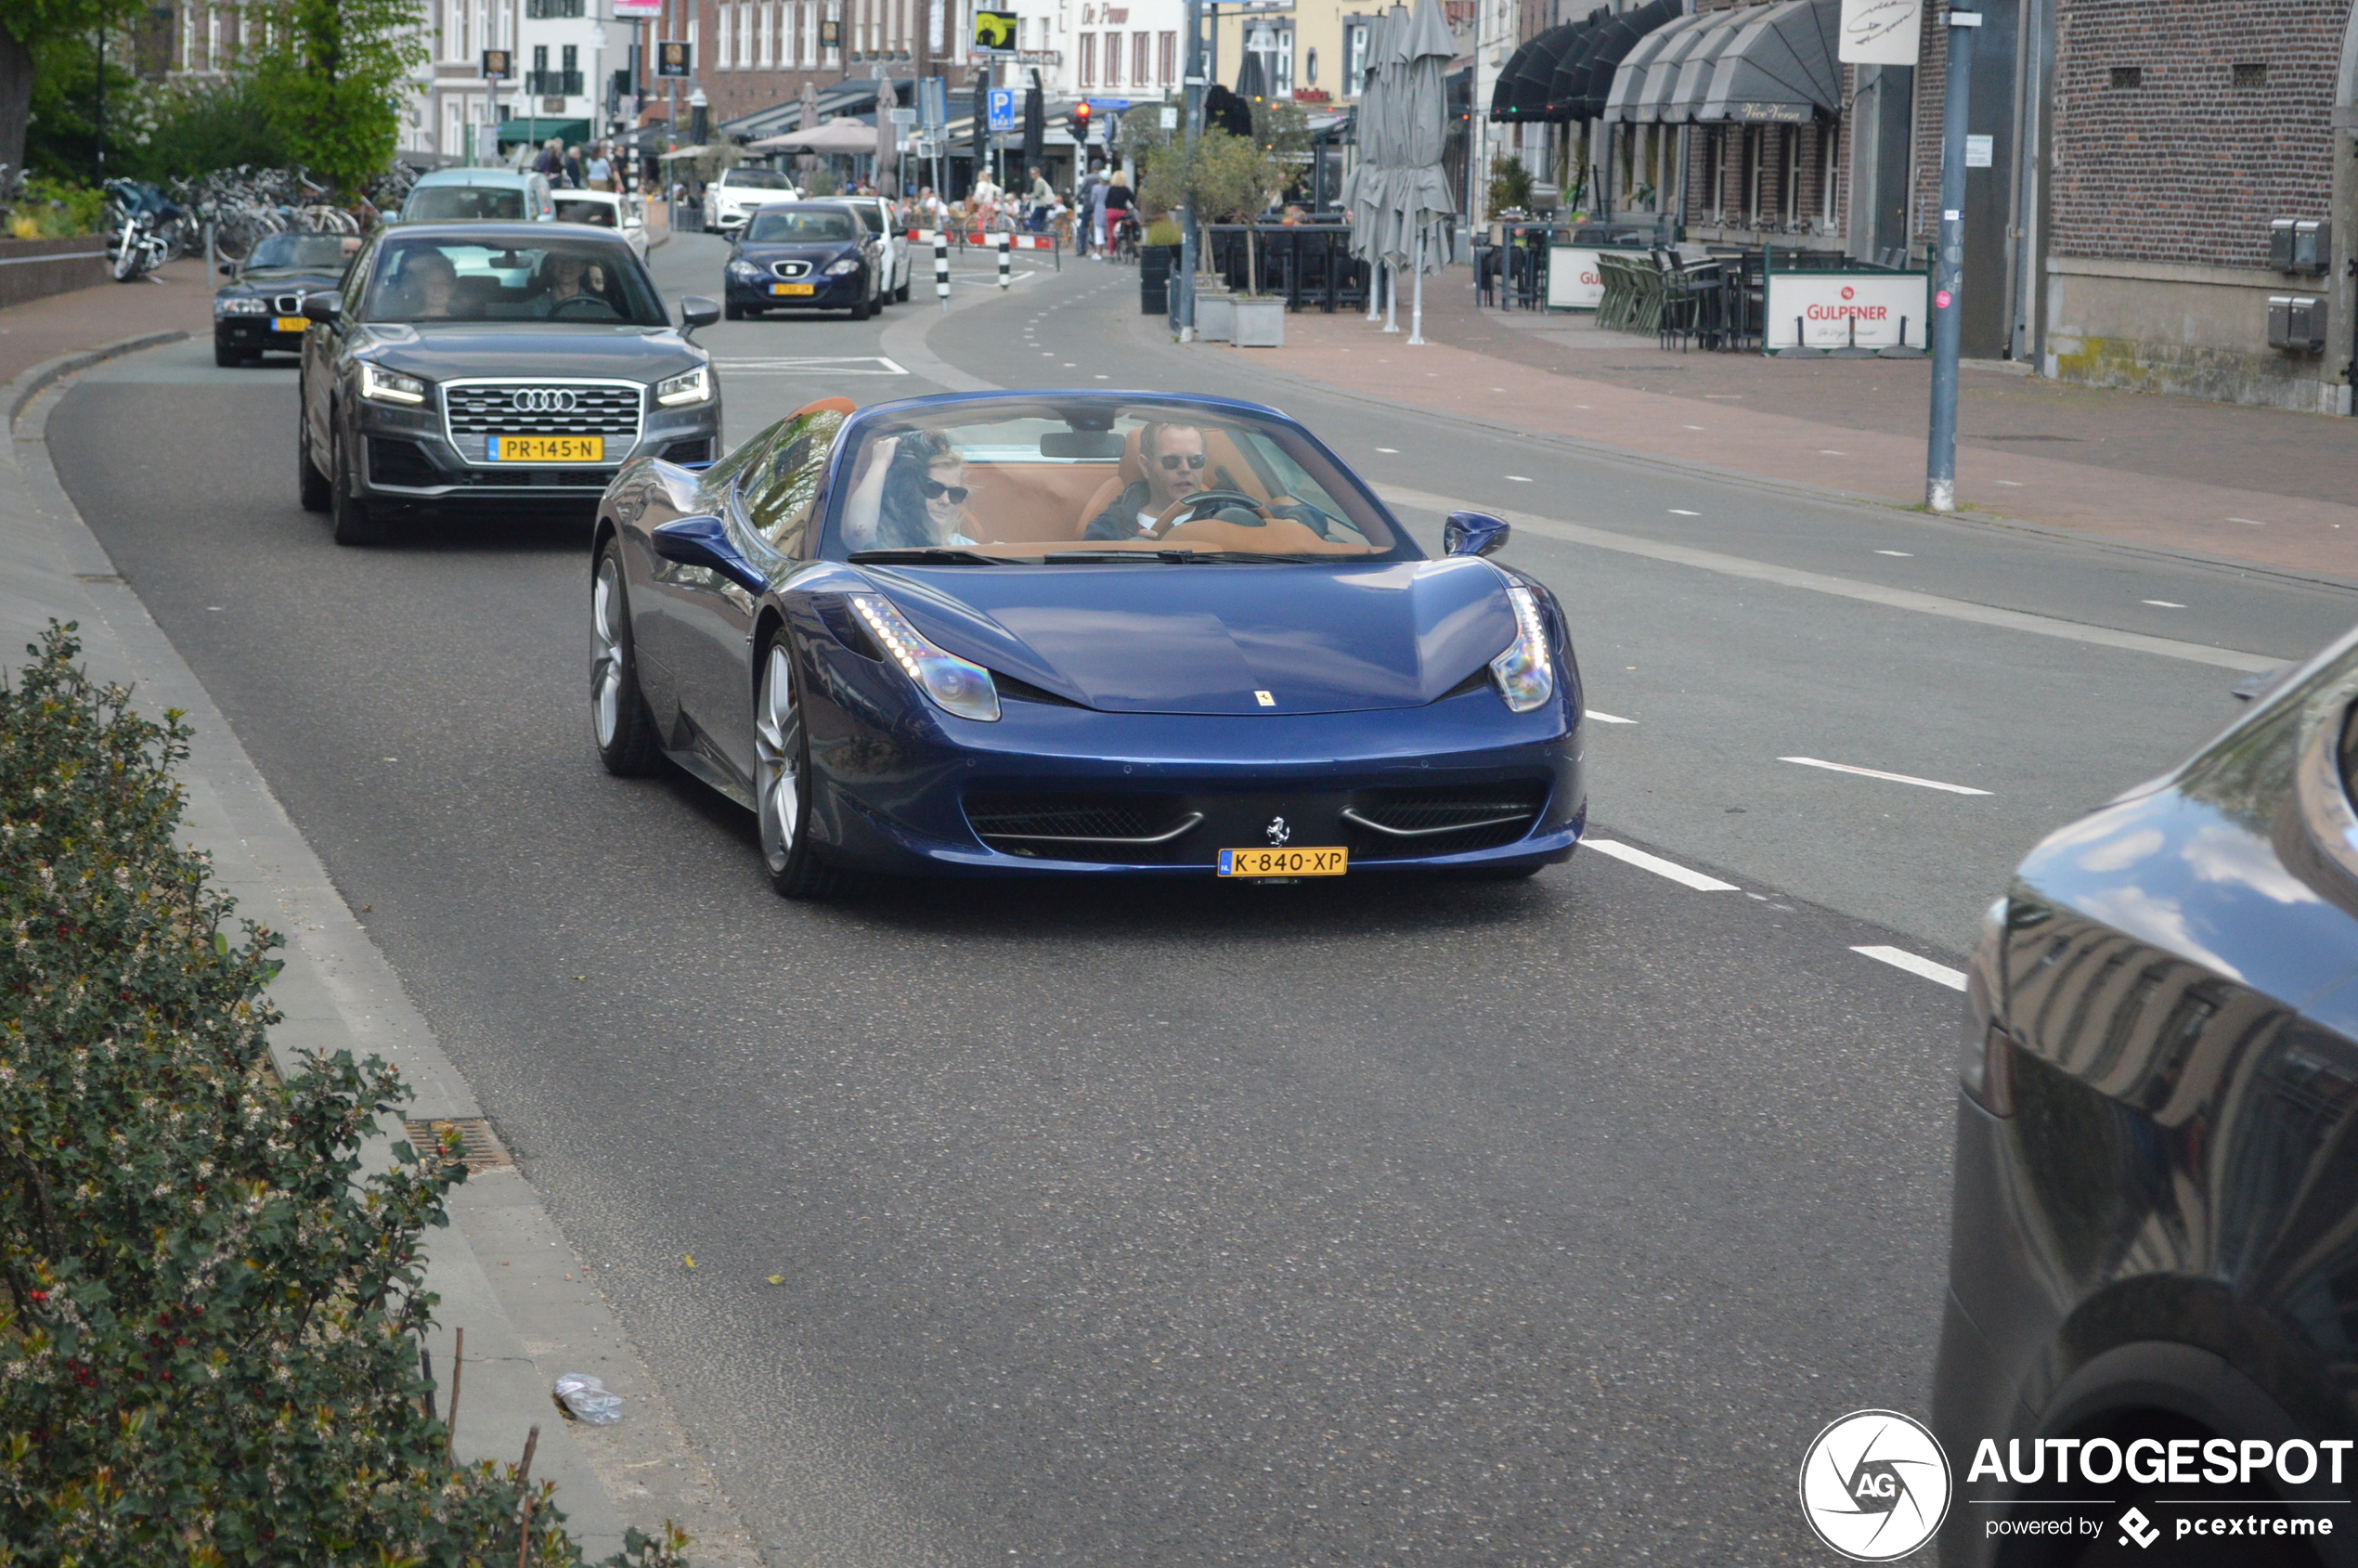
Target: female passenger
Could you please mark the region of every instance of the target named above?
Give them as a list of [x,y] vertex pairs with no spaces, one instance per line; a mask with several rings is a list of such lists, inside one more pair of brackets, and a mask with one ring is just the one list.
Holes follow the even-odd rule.
[[918,432],[877,441],[870,452],[863,473],[846,501],[845,536],[852,550],[972,546],[978,542],[965,505],[968,494],[962,454],[938,432]]

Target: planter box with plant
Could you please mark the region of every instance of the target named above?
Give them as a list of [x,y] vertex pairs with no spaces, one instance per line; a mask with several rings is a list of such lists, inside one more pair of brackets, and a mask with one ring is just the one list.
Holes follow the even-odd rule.
[[[212,882],[209,857],[181,845],[178,765],[191,734],[175,711],[156,721],[134,712],[125,688],[94,686],[78,667],[73,628],[54,626],[0,695],[0,1561],[9,1564],[432,1565],[530,1562],[579,1564],[548,1487],[520,1484],[515,1466],[454,1464],[447,1424],[430,1414],[417,1337],[436,1302],[421,1289],[425,1230],[447,1224],[443,1196],[465,1175],[455,1147],[420,1152],[396,1145],[393,1168],[358,1180],[362,1144],[408,1093],[382,1061],[311,1057],[289,1082],[275,1076],[266,1039],[278,936],[243,920]],[[677,1531],[654,1543],[633,1531],[621,1563],[680,1564]]]

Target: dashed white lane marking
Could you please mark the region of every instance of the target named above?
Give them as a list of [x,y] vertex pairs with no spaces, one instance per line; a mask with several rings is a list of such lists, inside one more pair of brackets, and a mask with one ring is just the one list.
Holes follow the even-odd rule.
[[1909,552],[1885,549],[1878,549],[1874,552],[1881,555],[1901,558],[1912,558],[1912,552]]
[[1989,796],[1989,791],[1888,771],[1801,757],[1784,757],[1778,759],[1790,763],[1838,771],[1968,796]]
[[1999,485],[2010,487],[2027,487],[2025,482],[2009,481],[2002,479],[1996,481]]
[[1671,514],[1689,516],[1697,516],[1701,515],[1700,512],[1684,509],[1667,509]]
[[1600,722],[1612,724],[1636,724],[1638,720],[1613,715],[1588,707],[1585,712],[1587,718]]
[[2254,526],[2263,526],[2267,525],[2262,521],[2241,517],[2229,516],[2226,521]]
[[728,374],[745,375],[848,374],[900,376],[910,372],[892,358],[878,356],[769,356],[717,357],[713,362],[717,369]]
[[1400,449],[1384,447],[1379,447],[1373,449],[1377,452],[1393,455],[1398,455]]
[[1512,482],[1524,483],[1531,483],[1535,482],[1527,476],[1506,474],[1502,476]]
[[1581,841],[1587,848],[1646,870],[1693,889],[1704,891],[1738,891],[1735,886],[1628,846],[1612,841],[1589,838]]
[[2184,608],[2189,607],[2183,603],[2155,599],[2141,600],[2142,603],[2157,607],[2172,608]]
[[1967,978],[1963,972],[1899,949],[1885,945],[1854,946],[1851,951],[1960,991],[1966,991]]

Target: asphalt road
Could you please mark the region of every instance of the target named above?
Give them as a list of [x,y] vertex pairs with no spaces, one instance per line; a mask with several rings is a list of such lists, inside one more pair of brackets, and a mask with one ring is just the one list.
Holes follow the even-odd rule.
[[[227,714],[585,1255],[774,1562],[858,1568],[1045,1561],[1093,1564],[1823,1562],[1791,1499],[1802,1448],[1824,1422],[1860,1406],[1925,1408],[1942,1269],[1955,993],[1850,951],[1880,943],[1950,959],[2029,838],[2185,750],[2225,716],[2228,670],[1803,591],[1522,532],[1509,549],[1566,595],[1597,707],[1639,722],[1600,727],[1589,750],[1597,832],[1720,874],[1735,889],[1701,892],[1592,851],[1519,887],[919,888],[831,906],[784,904],[761,878],[748,819],[687,779],[609,779],[587,744],[582,530],[442,526],[388,551],[341,551],[294,501],[292,373],[217,369],[196,343],[90,372],[48,424],[58,468],[77,505]],[[1382,483],[2086,623],[2147,629],[2148,596],[2190,606],[2158,634],[2291,655],[2351,618],[2345,594],[1782,496],[1479,433],[1281,382],[1225,351],[1172,349],[1138,331],[1127,270],[1072,264],[947,317],[908,364],[874,362],[923,300],[873,323],[760,320],[709,330],[737,439],[816,395],[873,400],[934,390],[931,372],[1017,384],[1216,386],[1287,406]],[[686,235],[656,253],[667,293],[712,290],[719,248]],[[1972,797],[1781,762],[1810,756],[1989,789]]]

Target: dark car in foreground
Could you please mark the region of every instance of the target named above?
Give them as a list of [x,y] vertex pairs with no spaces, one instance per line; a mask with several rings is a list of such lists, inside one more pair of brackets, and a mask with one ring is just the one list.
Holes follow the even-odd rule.
[[1960,1484],[1940,1548],[1949,1567],[2100,1561],[2257,1564],[2358,1562],[2358,633],[2260,695],[2253,708],[2188,762],[2056,833],[2033,850],[1990,916],[1969,973],[1949,1289],[1936,1384],[1935,1426]]
[[304,315],[304,302],[312,293],[333,291],[360,242],[356,236],[282,232],[263,238],[242,263],[221,263],[221,272],[232,280],[217,289],[214,303],[214,350],[216,365],[226,368],[256,361],[267,351],[300,355],[310,322]]
[[630,775],[669,759],[756,814],[770,875],[787,897],[824,892],[847,871],[922,876],[1095,875],[1267,879],[1428,873],[1516,878],[1569,857],[1585,825],[1579,681],[1561,609],[1544,585],[1488,560],[1508,525],[1477,513],[1452,515],[1446,559],[1429,559],[1362,481],[1309,432],[1271,409],[1220,399],[1073,392],[941,395],[856,409],[842,398],[807,406],[700,473],[658,461],[633,465],[608,492],[595,532],[591,581],[593,738],[608,770]]
[[764,206],[753,212],[724,262],[724,305],[730,320],[778,310],[846,309],[853,320],[864,320],[884,303],[879,293],[888,263],[883,239],[865,226],[849,204],[837,202],[793,202]]
[[402,518],[457,511],[588,514],[616,473],[633,458],[660,456],[677,463],[706,463],[717,454],[721,400],[708,355],[686,332],[719,318],[715,302],[686,297],[675,328],[642,264],[615,231],[578,225],[456,223],[390,227],[372,239],[350,269],[350,292],[311,295],[302,383],[297,466],[304,508],[331,513],[338,543],[382,543]]

